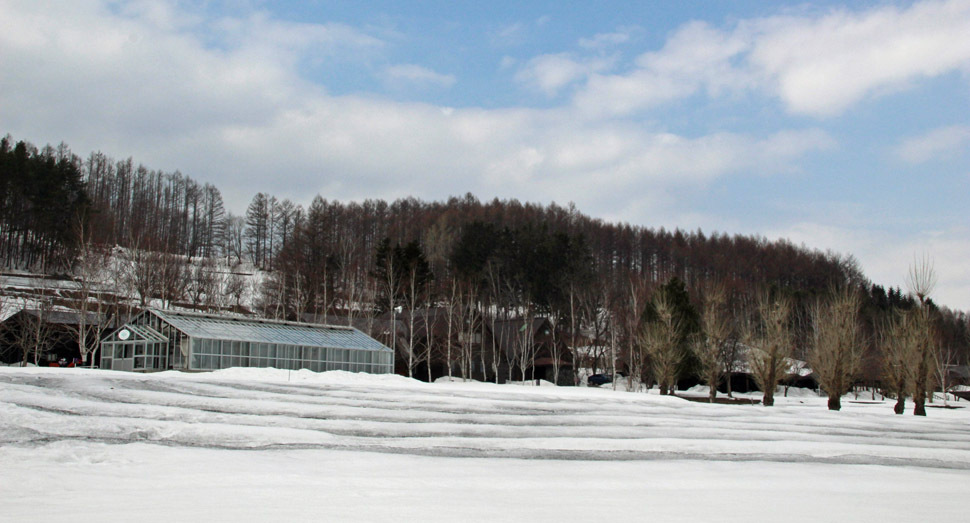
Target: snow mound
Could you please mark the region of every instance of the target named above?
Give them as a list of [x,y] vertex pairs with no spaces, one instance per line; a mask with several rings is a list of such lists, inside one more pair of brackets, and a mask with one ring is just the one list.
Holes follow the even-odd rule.
[[[191,376],[205,376],[207,380],[212,378],[219,379],[256,381],[275,382],[286,381],[313,384],[384,384],[407,385],[421,385],[420,381],[394,374],[370,374],[336,370],[323,372],[315,372],[307,369],[291,370],[272,368],[241,368],[236,367],[205,373],[194,374]],[[177,372],[174,374],[186,374]]]

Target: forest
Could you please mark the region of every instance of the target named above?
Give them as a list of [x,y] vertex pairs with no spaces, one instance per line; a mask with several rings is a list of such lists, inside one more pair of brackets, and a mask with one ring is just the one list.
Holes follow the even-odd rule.
[[[478,366],[463,347],[472,343],[475,332],[508,320],[548,319],[555,338],[567,343],[593,372],[624,372],[668,391],[687,376],[705,383],[719,383],[732,368],[746,365],[763,388],[789,374],[780,361],[807,360],[820,376],[822,346],[836,346],[835,369],[822,388],[839,391],[859,383],[878,384],[888,391],[924,391],[946,384],[946,366],[966,365],[970,348],[967,313],[934,305],[932,266],[915,264],[907,292],[868,281],[851,255],[812,250],[784,240],[606,222],[583,214],[574,205],[540,204],[508,200],[482,201],[470,194],[432,202],[411,198],[340,203],[318,195],[306,206],[265,193],[256,194],[241,216],[226,209],[218,188],[177,172],[165,173],[94,151],[82,159],[64,144],[39,148],[8,136],[0,140],[0,263],[6,269],[62,276],[78,282],[79,310],[156,306],[232,312],[288,320],[323,319],[355,325],[393,314],[412,319],[403,339],[402,374],[430,377],[432,364],[498,381],[493,362],[482,356]],[[435,316],[447,325],[445,340],[417,339],[414,319]],[[253,268],[263,276],[248,283],[239,276],[241,266]],[[737,347],[755,347],[760,356],[744,358]]]

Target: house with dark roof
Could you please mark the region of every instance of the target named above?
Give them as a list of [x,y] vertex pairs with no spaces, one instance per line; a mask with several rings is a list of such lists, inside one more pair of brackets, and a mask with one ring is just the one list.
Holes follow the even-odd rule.
[[[575,375],[573,367],[573,355],[564,339],[556,336],[551,321],[545,317],[535,317],[530,319],[518,318],[495,321],[492,325],[493,333],[508,367],[506,369],[512,380],[530,379],[539,379],[555,382],[560,385],[575,385]],[[558,380],[556,373],[558,366]]]
[[[22,309],[0,323],[0,361],[6,364],[22,362],[27,344],[28,362],[43,366],[58,365],[62,362],[75,363],[82,363],[78,342],[78,329],[85,329],[89,338],[93,340],[99,330],[98,324],[103,321],[111,323],[103,317],[89,312],[83,318],[79,312],[73,311],[34,309]],[[88,357],[96,357],[93,351]]]

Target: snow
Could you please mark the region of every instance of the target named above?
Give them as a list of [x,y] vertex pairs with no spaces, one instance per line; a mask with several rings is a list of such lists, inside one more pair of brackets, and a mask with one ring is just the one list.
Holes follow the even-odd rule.
[[0,371],[0,494],[9,521],[289,521],[293,520],[372,521],[566,520],[632,518],[665,521],[784,519],[794,521],[915,521],[934,517],[965,518],[965,487],[970,475],[970,409],[929,409],[929,417],[894,416],[891,401],[856,403],[847,395],[841,412],[826,411],[826,398],[792,389],[772,407],[696,403],[677,398],[600,388],[510,385],[442,380],[430,385],[398,376],[240,368],[193,374],[168,372],[146,375],[95,370],[3,367]]

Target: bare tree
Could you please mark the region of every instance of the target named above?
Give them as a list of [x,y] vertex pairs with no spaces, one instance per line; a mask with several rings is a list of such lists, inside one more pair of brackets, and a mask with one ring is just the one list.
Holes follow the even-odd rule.
[[223,276],[219,282],[219,289],[218,294],[220,297],[219,306],[223,308],[237,307],[241,307],[243,298],[246,291],[246,281],[243,275],[231,270]]
[[[501,353],[503,346],[496,334],[496,325],[501,314],[503,320],[508,320],[508,308],[502,305],[504,301],[504,289],[502,272],[498,268],[494,260],[490,259],[486,261],[484,273],[488,294],[493,306],[492,310],[487,311],[488,320],[492,334],[491,339],[491,366],[495,382],[499,384],[499,367],[503,356]],[[485,323],[483,320],[483,328]]]
[[666,292],[657,292],[654,297],[653,304],[656,315],[656,319],[647,323],[639,335],[639,343],[647,353],[654,376],[658,383],[661,395],[667,395],[673,392],[676,385],[678,367],[681,363],[683,356],[679,347],[680,342],[681,324],[674,312],[674,307],[668,298]]
[[628,371],[628,390],[638,390],[642,382],[645,369],[645,353],[639,336],[646,302],[649,295],[649,282],[643,275],[631,275],[625,303],[620,304],[623,320],[624,336],[628,342],[626,347]]
[[935,354],[935,367],[936,377],[942,393],[945,407],[949,407],[948,398],[948,394],[950,390],[954,385],[950,375],[950,369],[956,365],[957,359],[957,353],[952,347],[948,346],[947,347],[939,346]]
[[523,325],[517,332],[512,334],[514,351],[517,356],[516,362],[520,372],[521,381],[525,382],[528,379],[526,373],[527,369],[531,367],[533,371],[532,379],[534,377],[535,349],[536,349],[533,325],[535,321],[534,311],[529,307],[522,319]]
[[353,327],[355,318],[363,312],[367,281],[366,272],[362,269],[367,265],[362,258],[362,251],[359,245],[358,239],[353,237],[349,234],[338,236],[337,251],[337,277],[341,283],[340,288],[343,308],[347,316],[347,324]]
[[149,263],[145,260],[147,253],[135,246],[127,249],[124,254],[120,263],[120,277],[126,292],[130,296],[137,296],[141,307],[146,307],[150,299],[154,294],[156,275],[149,267]]
[[[307,276],[298,270],[292,276],[292,285],[289,291],[289,307],[296,321],[304,321],[303,318],[310,308],[312,299],[312,294]],[[324,305],[324,317],[328,308]],[[323,295],[326,296],[326,291]]]
[[[46,354],[54,342],[53,331],[53,325],[49,319],[53,309],[52,301],[48,298],[33,300],[25,295],[22,300],[23,321],[14,338],[14,344],[21,348],[21,365],[25,367],[32,358],[34,365],[38,365],[42,355]],[[36,308],[32,310],[28,308],[33,303]]]
[[460,292],[458,279],[453,275],[450,280],[450,299],[447,300],[446,317],[445,361],[447,368],[447,375],[449,379],[453,377],[453,364],[454,360],[452,352],[453,346],[453,339],[459,329],[460,305]]
[[90,236],[90,230],[82,219],[77,219],[76,232],[79,239],[77,256],[74,269],[76,288],[71,306],[78,314],[78,323],[69,327],[77,340],[79,352],[82,361],[88,361],[93,367],[93,359],[89,360],[88,356],[97,347],[107,323],[104,294],[110,274],[111,260],[110,250],[93,243]]
[[608,291],[591,286],[582,291],[579,297],[580,329],[586,329],[590,334],[588,342],[588,350],[586,355],[590,366],[591,374],[595,374],[601,369],[605,371],[608,369],[612,372],[613,363],[606,363],[610,350],[609,336],[611,325],[611,316],[605,307]]
[[928,256],[924,255],[920,257],[914,257],[914,261],[910,266],[907,275],[906,282],[908,290],[917,298],[920,304],[925,304],[935,287],[937,282],[937,278],[932,261]]
[[227,264],[231,267],[237,266],[241,263],[246,252],[246,223],[244,217],[228,214],[225,220],[225,233],[223,239],[225,243],[222,249],[225,256]]
[[910,325],[913,317],[901,311],[897,311],[889,325],[881,329],[880,338],[880,344],[883,348],[883,377],[889,391],[896,396],[896,402],[893,409],[896,414],[903,414],[905,407],[905,400],[910,388],[910,379],[912,360],[911,349],[914,344],[908,339],[913,336],[914,328]]
[[152,252],[148,258],[150,261],[148,269],[156,271],[158,279],[158,296],[161,300],[164,308],[171,307],[174,302],[182,300],[190,281],[190,275],[186,258],[180,255],[158,252]]
[[479,325],[482,320],[481,315],[475,305],[477,301],[477,293],[474,285],[470,283],[460,286],[458,292],[458,313],[456,317],[458,341],[458,361],[463,380],[473,378],[472,366],[473,362],[475,338],[479,331]]
[[932,263],[927,257],[922,257],[914,260],[907,276],[907,285],[909,290],[918,300],[918,307],[909,313],[913,316],[911,326],[915,331],[909,339],[911,343],[911,347],[914,366],[912,383],[913,389],[914,415],[921,416],[926,416],[925,405],[926,397],[929,391],[929,382],[933,372],[935,352],[935,335],[930,311],[929,296],[936,285],[936,276]]
[[[408,310],[407,319],[407,338],[405,342],[408,373],[408,377],[413,377],[418,365],[423,361],[424,351],[418,351],[419,338],[417,330],[416,317],[420,305],[424,304],[423,294],[427,287],[422,279],[421,266],[414,260],[409,260],[409,264],[405,268],[403,286],[403,301]],[[429,338],[431,333],[426,332]]]
[[909,345],[908,349],[911,390],[914,404],[913,414],[919,416],[926,416],[925,404],[927,396],[930,392],[930,382],[934,368],[935,350],[933,325],[928,305],[924,304],[917,308],[906,312],[910,319],[908,326],[910,330],[906,339]]
[[189,299],[193,306],[205,308],[207,310],[211,310],[215,304],[218,281],[214,259],[207,257],[200,257],[197,263],[191,265],[187,272],[189,275],[186,291]]
[[816,304],[812,312],[814,328],[809,364],[816,374],[821,388],[827,392],[829,410],[841,410],[841,396],[849,391],[860,369],[864,350],[859,314],[861,306],[861,299],[857,289],[846,287],[832,293],[828,301]]
[[727,297],[726,288],[722,285],[712,285],[705,291],[703,298],[703,309],[700,317],[701,331],[691,345],[698,364],[698,370],[702,381],[709,385],[709,402],[715,402],[717,391],[717,386],[727,371],[726,352],[726,345],[732,329],[730,313],[726,308]]
[[738,336],[734,335],[729,338],[726,342],[724,355],[725,371],[726,392],[727,398],[733,398],[733,392],[732,377],[746,362],[743,353],[743,346]]
[[609,352],[611,376],[611,382],[612,388],[615,392],[617,385],[617,378],[618,374],[617,367],[617,358],[619,342],[620,328],[617,324],[616,316],[611,312],[608,316],[608,324],[607,322],[609,341]]
[[752,375],[764,394],[763,405],[773,406],[775,389],[779,381],[787,376],[790,365],[789,359],[792,347],[790,320],[791,304],[789,300],[783,297],[770,298],[766,293],[758,301],[758,324],[746,327],[745,341],[748,346],[747,359]]
[[[563,358],[568,354],[568,347],[563,339],[561,324],[551,324],[552,320],[550,317],[550,323],[551,343],[548,350],[552,359],[553,369],[553,383],[558,385],[559,383]],[[573,335],[573,343],[575,343],[575,338]]]
[[425,284],[426,290],[424,295],[426,301],[424,307],[426,313],[424,314],[425,344],[423,358],[426,368],[428,382],[431,382],[433,378],[432,365],[437,356],[440,349],[436,349],[436,339],[437,325],[440,319],[439,309],[433,307],[434,293],[434,288],[430,279]]

